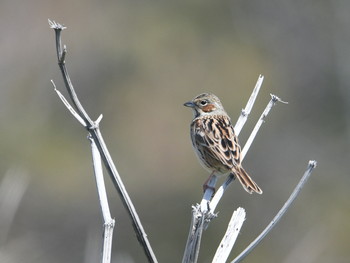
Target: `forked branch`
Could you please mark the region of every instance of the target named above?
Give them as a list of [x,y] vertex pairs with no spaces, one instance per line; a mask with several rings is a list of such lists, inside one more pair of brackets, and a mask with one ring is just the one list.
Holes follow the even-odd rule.
[[66,46],[62,46],[61,35],[62,30],[66,28],[60,24],[49,20],[49,25],[55,31],[56,43],[56,49],[58,64],[61,71],[64,82],[73,106],[72,107],[59,91],[55,88],[56,92],[69,110],[88,131],[92,139],[96,144],[104,164],[116,189],[119,194],[123,204],[127,211],[131,219],[134,230],[139,241],[143,248],[149,262],[153,263],[157,261],[147,237],[135,208],[128,194],[116,168],[99,129],[98,121],[94,122],[89,116],[81,104],[75,91],[67,70],[65,61],[67,52]]

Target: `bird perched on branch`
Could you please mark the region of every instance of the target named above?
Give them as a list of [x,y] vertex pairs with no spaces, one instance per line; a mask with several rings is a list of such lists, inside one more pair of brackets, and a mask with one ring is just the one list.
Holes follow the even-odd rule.
[[250,194],[254,192],[262,195],[262,190],[251,178],[242,167],[241,162],[241,148],[228,115],[225,111],[218,97],[213,94],[208,93],[204,93],[197,96],[191,101],[184,103],[184,106],[192,108],[194,114],[194,118],[191,123],[190,130],[192,144],[202,166],[211,172],[210,176],[203,185],[204,189],[208,188],[207,184],[213,176],[230,175],[239,180],[245,190]]

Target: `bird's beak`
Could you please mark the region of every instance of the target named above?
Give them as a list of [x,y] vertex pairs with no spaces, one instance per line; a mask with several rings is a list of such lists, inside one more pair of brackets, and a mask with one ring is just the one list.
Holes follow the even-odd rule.
[[195,104],[191,101],[184,103],[183,105],[187,107],[194,108],[195,106]]

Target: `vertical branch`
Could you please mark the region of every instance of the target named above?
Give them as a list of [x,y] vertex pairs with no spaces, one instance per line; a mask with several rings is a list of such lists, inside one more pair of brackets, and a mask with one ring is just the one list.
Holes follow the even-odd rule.
[[102,263],[111,263],[111,253],[112,249],[113,233],[115,222],[115,220],[111,218],[110,210],[109,208],[105,185],[103,175],[102,163],[100,154],[94,141],[90,136],[89,138],[91,145],[92,154],[93,162],[93,166],[95,175],[97,190],[101,208],[103,218],[104,222],[103,241],[102,252]]
[[197,205],[198,206],[192,207],[192,217],[189,234],[187,241],[182,263],[196,263],[198,259],[199,252],[201,240],[203,229],[205,217],[200,209],[201,208]]

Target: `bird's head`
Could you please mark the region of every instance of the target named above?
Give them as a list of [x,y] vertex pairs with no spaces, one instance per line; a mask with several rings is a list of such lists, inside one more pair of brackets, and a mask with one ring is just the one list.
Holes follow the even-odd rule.
[[184,103],[184,106],[192,108],[194,112],[195,117],[207,115],[213,115],[226,114],[222,105],[218,97],[213,94],[209,93],[202,93],[194,98],[194,99],[188,102]]

